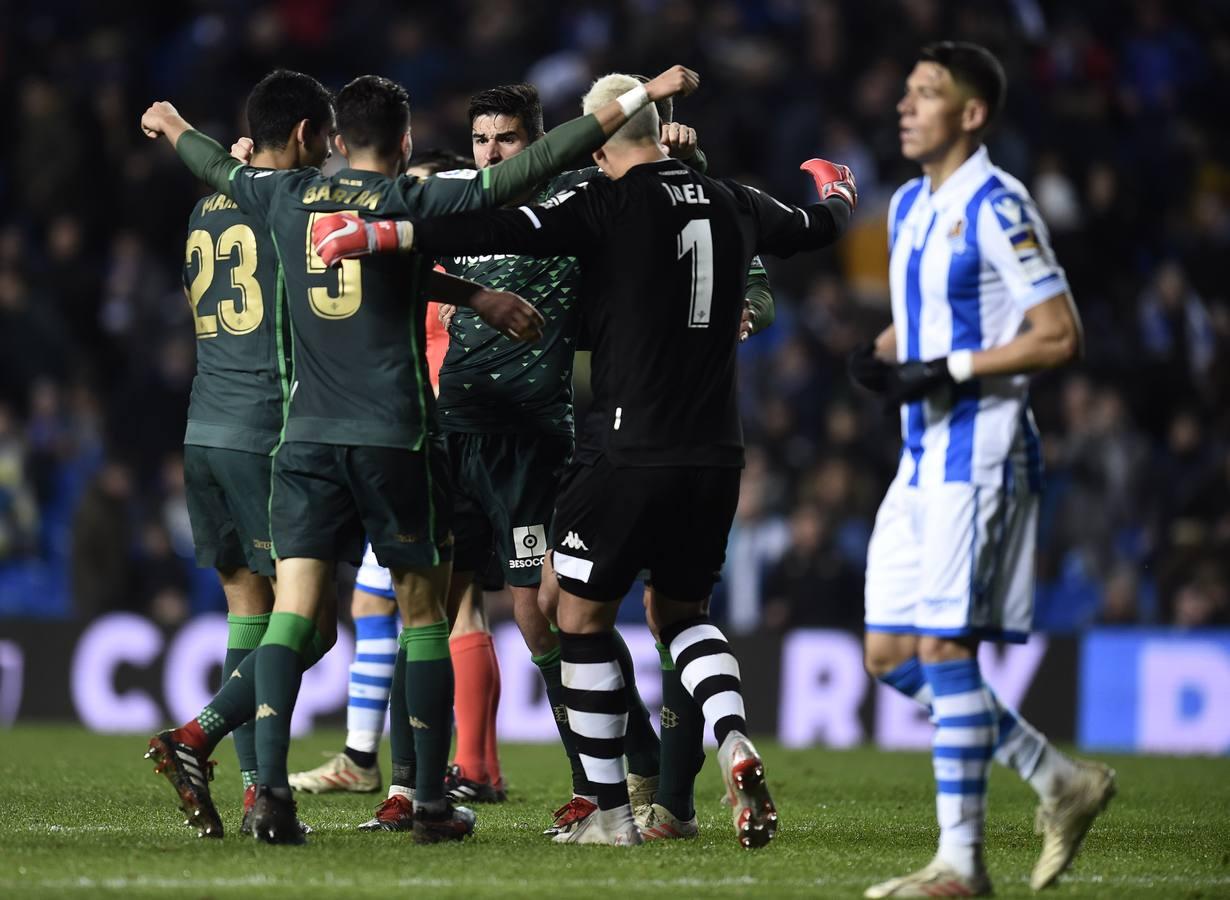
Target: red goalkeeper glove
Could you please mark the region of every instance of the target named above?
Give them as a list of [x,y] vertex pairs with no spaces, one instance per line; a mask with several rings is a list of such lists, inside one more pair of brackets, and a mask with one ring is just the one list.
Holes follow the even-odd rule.
[[[335,213],[320,217],[314,224],[312,230],[312,240],[315,251],[328,266],[334,266],[344,259],[359,257],[380,252],[395,252],[403,247],[397,221],[384,220],[367,223],[350,213]],[[412,226],[405,221],[408,237],[412,240]]]
[[800,169],[812,175],[821,200],[834,196],[839,197],[847,203],[852,211],[857,207],[857,188],[854,176],[849,167],[820,159],[811,159],[801,164]]

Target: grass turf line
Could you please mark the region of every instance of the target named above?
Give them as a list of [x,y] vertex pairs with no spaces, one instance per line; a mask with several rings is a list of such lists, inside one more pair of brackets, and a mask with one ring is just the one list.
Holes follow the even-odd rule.
[[[414,847],[406,834],[358,834],[352,826],[367,818],[382,795],[301,796],[300,815],[317,829],[305,848],[268,847],[238,835],[240,788],[232,747],[223,743],[213,789],[228,835],[223,841],[198,840],[183,825],[166,780],[153,776],[141,736],[96,736],[74,727],[22,726],[0,735],[0,896],[267,897],[388,897],[390,889],[423,889],[431,899],[464,896],[543,897],[602,889],[627,897],[858,897],[867,885],[923,865],[933,853],[936,830],[930,761],[926,754],[784,749],[759,741],[783,822],[776,839],[767,849],[750,853],[736,846],[712,753],[698,782],[699,839],[633,848],[557,847],[541,834],[552,809],[568,798],[568,770],[561,750],[554,746],[507,746],[501,752],[512,800],[500,806],[478,806],[479,834],[465,844]],[[1107,759],[1119,770],[1120,793],[1091,833],[1075,866],[1051,897],[1230,898],[1230,759],[1114,758]],[[992,777],[987,856],[998,897],[1028,897],[1027,879],[1040,845],[1032,830],[1034,796],[1014,775],[996,767]],[[311,767],[342,745],[342,733],[328,732],[292,743],[291,770]],[[381,758],[387,777],[387,744]]]

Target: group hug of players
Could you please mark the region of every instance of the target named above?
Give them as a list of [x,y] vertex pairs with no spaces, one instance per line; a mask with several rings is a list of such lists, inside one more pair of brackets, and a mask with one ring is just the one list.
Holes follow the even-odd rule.
[[[273,844],[305,842],[291,788],[322,790],[371,777],[376,743],[352,748],[323,770],[291,776],[286,768],[291,716],[303,674],[336,639],[335,564],[364,561],[356,593],[382,630],[360,629],[350,691],[380,719],[388,696],[392,765],[390,794],[364,829],[412,832],[416,843],[463,839],[474,832],[475,816],[460,800],[492,801],[505,795],[490,725],[499,676],[482,616],[479,583],[494,559],[512,590],[516,620],[544,679],[573,771],[574,796],[548,830],[557,842],[625,845],[697,834],[692,789],[710,727],[738,841],[747,848],[767,845],[778,826],[762,760],[747,736],[738,662],[707,610],[736,506],[744,451],[735,394],[737,343],[773,318],[759,253],[785,256],[830,245],[844,233],[858,197],[850,169],[821,160],[805,162],[820,202],[797,208],[737,182],[708,178],[691,129],[670,123],[670,98],[696,90],[697,74],[679,65],[652,79],[609,74],[583,97],[584,115],[544,133],[536,97],[527,85],[506,86],[476,96],[470,115],[477,169],[411,170],[410,107],[405,89],[379,76],[358,77],[334,96],[306,74],[277,70],[256,85],[246,105],[251,139],[228,151],[192,127],[166,102],[153,103],[140,122],[148,137],[166,137],[189,169],[218,192],[199,202],[190,219],[184,278],[198,339],[198,364],[185,439],[185,471],[198,563],[218,570],[227,597],[229,631],[223,688],[191,722],[151,737],[148,755],[173,786],[181,808],[202,836],[222,837],[222,823],[209,792],[214,747],[233,733],[245,790],[242,832]],[[645,616],[662,653],[664,707],[672,720],[659,742],[636,690],[628,651],[613,628],[619,601],[639,577],[645,579]],[[902,356],[905,366],[862,359],[855,376],[909,404],[946,381]],[[580,342],[592,351],[593,409],[574,429],[571,404],[572,357]],[[437,405],[427,357],[427,300],[451,312]],[[878,885],[898,897],[937,883],[983,892],[977,879],[945,872]],[[347,165],[329,177],[319,170],[335,144]],[[456,696],[459,764],[449,767]]]

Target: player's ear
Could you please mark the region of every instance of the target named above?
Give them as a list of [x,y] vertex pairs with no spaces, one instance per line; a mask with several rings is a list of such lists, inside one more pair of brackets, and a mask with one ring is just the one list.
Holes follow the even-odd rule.
[[294,134],[294,138],[301,147],[306,147],[310,137],[310,125],[308,119],[304,119],[299,121],[295,127]]
[[592,156],[596,165],[601,169],[606,158],[606,155],[603,147],[600,147],[593,152]]
[[986,101],[976,97],[966,99],[962,112],[962,129],[967,132],[974,133],[982,130],[988,122],[988,107]]
[[341,133],[337,133],[334,137],[334,139],[338,152],[349,161],[349,152],[344,139]]

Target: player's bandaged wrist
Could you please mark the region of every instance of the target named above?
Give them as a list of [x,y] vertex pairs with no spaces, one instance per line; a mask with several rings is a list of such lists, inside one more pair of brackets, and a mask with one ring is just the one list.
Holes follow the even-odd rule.
[[396,220],[397,230],[398,246],[401,251],[408,251],[412,249],[414,245],[414,225],[412,221],[408,220]]
[[616,101],[620,106],[626,118],[630,118],[650,102],[647,91],[644,85],[639,85],[619,96]]
[[959,384],[970,380],[973,376],[973,350],[957,350],[949,354],[947,358],[947,366],[949,373],[955,382]]

